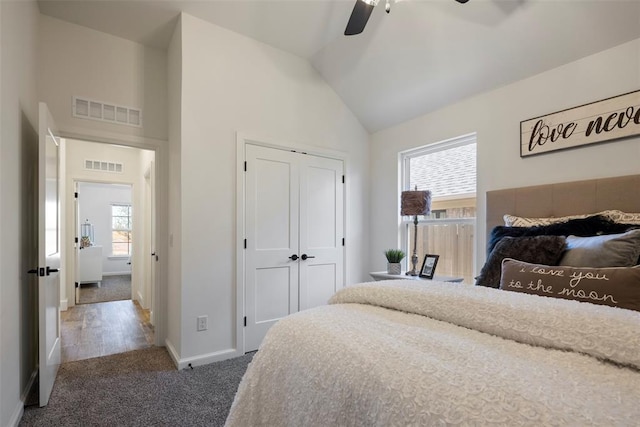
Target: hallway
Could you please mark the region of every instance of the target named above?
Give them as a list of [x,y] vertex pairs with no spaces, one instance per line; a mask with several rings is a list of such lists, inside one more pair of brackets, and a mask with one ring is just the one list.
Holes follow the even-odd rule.
[[151,347],[154,341],[154,334],[153,327],[149,321],[149,310],[142,309],[136,301],[128,300],[101,303],[77,305],[61,313],[61,321],[62,363],[103,356]]

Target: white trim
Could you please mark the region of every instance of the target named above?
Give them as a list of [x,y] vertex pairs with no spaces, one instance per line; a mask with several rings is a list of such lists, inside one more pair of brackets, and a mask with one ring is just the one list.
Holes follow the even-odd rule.
[[68,298],[65,298],[60,300],[60,310],[63,311],[67,311],[68,309]]
[[136,291],[137,296],[137,300],[143,308],[145,306],[145,302],[143,297],[140,292],[139,290],[137,293]]
[[[245,295],[244,291],[245,283],[245,258],[244,241],[246,233],[245,212],[245,176],[244,163],[246,159],[246,145],[250,144],[284,150],[293,150],[317,156],[335,159],[343,161],[343,174],[346,178],[343,194],[343,233],[345,240],[345,245],[343,251],[343,282],[346,286],[348,274],[347,249],[350,243],[347,224],[347,213],[350,206],[347,202],[349,198],[349,187],[350,183],[349,174],[350,157],[347,153],[270,137],[257,135],[251,132],[238,131],[236,135],[236,258],[236,315],[235,354],[239,356],[245,353],[244,334],[244,321]],[[210,355],[225,354],[232,350],[214,353]]]
[[8,426],[11,427],[18,427],[24,412],[24,401],[20,399],[17,403],[9,422]]
[[169,354],[177,369],[180,370],[191,367],[206,365],[212,363],[229,359],[235,357],[243,356],[244,352],[237,349],[228,349],[197,356],[181,359],[175,348],[168,339],[164,341]]
[[176,368],[178,368],[179,364],[179,362],[178,362],[180,358],[175,348],[171,343],[168,338],[165,341],[165,345],[168,352]]
[[226,360],[235,357],[243,356],[244,352],[237,349],[228,349],[196,356],[183,359],[180,359],[177,365],[178,371],[189,367],[201,366],[216,362]]
[[31,375],[24,389],[23,390],[21,397],[21,401],[24,402],[28,396],[29,393],[32,387],[39,372],[39,368],[36,366],[37,367],[33,370]]
[[[154,296],[151,310],[154,314],[155,346],[163,346],[166,337],[168,313],[166,301],[166,292],[168,285],[167,273],[168,263],[168,233],[159,231],[168,229],[168,156],[168,140],[138,136],[128,135],[99,130],[71,126],[59,131],[59,135],[63,138],[125,146],[153,151],[155,152],[156,194],[154,210],[156,210],[156,253],[160,256],[155,265],[156,271],[156,280],[153,289]],[[71,290],[75,294],[75,287]]]
[[246,233],[245,212],[245,187],[244,162],[246,158],[245,150],[246,146],[246,139],[239,131],[237,135],[236,158],[237,165],[236,176],[236,259],[236,299],[235,316],[236,320],[235,337],[235,347],[243,353],[245,348],[244,339],[244,325],[243,325],[245,298],[244,290],[245,278],[244,237]]
[[[397,218],[398,236],[399,248],[408,248],[408,232],[405,231],[407,226],[413,225],[413,220],[404,219],[399,215],[400,209],[400,194],[406,189],[405,185],[408,185],[410,178],[410,173],[408,165],[411,158],[420,156],[448,149],[475,143],[477,144],[477,132],[467,134],[432,143],[422,146],[398,152],[398,191],[397,195],[398,205],[397,210],[398,214]],[[477,193],[464,193],[459,195],[434,197],[434,200],[451,200],[474,197],[477,199]],[[418,223],[445,223],[453,219],[421,219]],[[409,257],[407,256],[403,261],[405,269],[409,271]],[[476,246],[474,243],[473,248],[473,264],[475,267],[476,261]],[[475,224],[477,229],[476,218],[469,220]],[[474,237],[474,242],[477,238],[478,237]]]
[[477,141],[477,133],[471,133],[432,143],[415,148],[414,148],[398,152],[403,158],[408,157],[414,157],[440,151],[447,149],[466,145]]

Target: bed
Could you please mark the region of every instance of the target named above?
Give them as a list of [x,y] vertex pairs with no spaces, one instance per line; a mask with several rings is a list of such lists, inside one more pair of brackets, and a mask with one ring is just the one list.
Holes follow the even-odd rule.
[[[640,243],[632,225],[624,230],[611,229],[575,239],[590,239],[588,248],[603,240],[606,247],[624,248],[626,266],[567,266],[560,263],[564,256],[575,253],[565,249],[558,251],[547,240],[541,245],[559,259],[548,265],[517,259],[523,253],[515,249],[516,256],[499,259],[501,269],[497,286],[475,286],[437,282],[391,281],[365,283],[343,289],[331,298],[329,305],[304,311],[283,319],[271,328],[242,380],[227,419],[227,426],[337,426],[448,425],[639,425],[640,408],[640,268],[634,268],[640,254]],[[577,222],[579,232],[592,217],[584,214],[610,212],[596,219],[610,227],[607,215],[625,214],[616,225],[639,219],[631,213],[640,211],[640,177],[634,176],[523,189],[503,190],[487,194],[487,224],[491,243],[494,228],[503,229],[503,214],[511,214],[510,221],[579,216],[559,223]],[[492,247],[486,262],[504,241],[567,236],[542,234],[536,235],[503,236]],[[553,230],[553,223],[541,226],[527,224],[524,228]],[[578,259],[594,263],[580,251]],[[563,289],[574,293],[554,296]],[[572,195],[568,199],[558,198],[559,193]],[[592,188],[574,197],[578,189]],[[623,261],[605,257],[606,263]],[[526,289],[530,278],[534,289]]]

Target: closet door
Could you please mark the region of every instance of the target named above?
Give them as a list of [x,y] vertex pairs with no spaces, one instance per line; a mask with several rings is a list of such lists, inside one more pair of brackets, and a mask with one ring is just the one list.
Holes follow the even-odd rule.
[[257,349],[268,329],[278,320],[298,310],[299,242],[299,154],[291,152],[247,144],[246,151],[247,171],[245,175],[246,185],[246,229],[247,247],[245,253],[245,314],[246,318],[245,337],[245,352]]
[[333,293],[344,285],[344,251],[342,240],[344,236],[343,167],[343,161],[282,150],[247,144],[246,149],[247,170],[245,176],[245,225],[247,242],[245,254],[245,352],[257,349],[269,328],[278,320],[297,311],[325,304]]
[[308,155],[302,155],[300,161],[300,233],[299,309],[302,310],[326,304],[328,300],[336,291],[344,286],[344,248],[341,242],[344,236],[343,181],[343,162],[339,160]]

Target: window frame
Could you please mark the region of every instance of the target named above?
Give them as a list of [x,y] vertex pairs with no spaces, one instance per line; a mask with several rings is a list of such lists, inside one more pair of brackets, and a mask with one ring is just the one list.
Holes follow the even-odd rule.
[[[132,250],[133,240],[132,236],[133,232],[133,223],[132,204],[124,202],[115,202],[110,204],[110,213],[111,227],[110,225],[111,237],[110,252],[109,259],[129,259],[132,255]],[[129,233],[128,248],[128,254],[114,254],[114,243],[123,243],[121,242],[113,242],[113,231],[123,231]],[[118,215],[114,215],[113,208],[116,207],[128,207],[128,214],[127,216],[129,224],[129,228],[125,229],[115,228],[113,222],[114,217],[122,218],[125,216]]]
[[[413,158],[449,149],[471,144],[476,144],[476,154],[477,152],[477,133],[471,133],[438,142],[399,152],[399,188],[398,201],[402,192],[410,189],[410,160]],[[404,250],[408,250],[407,255],[403,261],[407,272],[411,267],[411,257],[413,252],[413,248],[409,248],[409,234],[413,229],[414,221],[413,217],[405,216],[400,215],[400,210],[398,206],[399,230],[398,229],[400,246]],[[430,225],[434,224],[447,225],[473,224],[477,231],[477,208],[476,209],[476,217],[472,218],[430,218],[418,217],[418,224]],[[476,192],[459,194],[454,196],[444,196],[439,198],[439,200],[456,199],[475,197],[477,206],[477,178],[476,181]],[[473,269],[475,272],[477,232],[475,233],[473,244]]]

